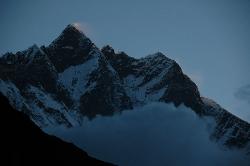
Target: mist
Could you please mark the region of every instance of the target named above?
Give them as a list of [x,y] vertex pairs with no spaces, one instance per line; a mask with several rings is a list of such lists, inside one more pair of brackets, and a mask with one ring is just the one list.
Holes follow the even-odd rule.
[[240,151],[224,148],[209,139],[209,134],[213,128],[214,122],[210,119],[199,118],[192,110],[182,105],[177,108],[171,104],[159,103],[152,103],[133,110],[125,111],[120,114],[115,115],[111,117],[98,117],[92,120],[84,119],[82,126],[70,128],[71,129],[61,128],[49,128],[43,129],[48,133],[59,137],[67,141],[72,142],[77,146],[87,151],[90,155],[102,160],[123,166],[134,166],[138,165],[151,166],[166,165],[175,166],[190,165],[195,166],[206,165],[204,166],[223,165],[231,166],[240,165],[249,165],[250,161],[248,157]]

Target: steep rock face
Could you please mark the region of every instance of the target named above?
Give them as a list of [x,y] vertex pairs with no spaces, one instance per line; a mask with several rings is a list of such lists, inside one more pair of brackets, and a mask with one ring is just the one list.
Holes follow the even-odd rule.
[[1,78],[7,80],[9,79],[13,81],[17,87],[21,89],[25,88],[28,84],[35,86],[41,86],[48,91],[51,92],[56,90],[57,71],[55,70],[54,66],[48,58],[46,54],[36,45],[34,45],[27,50],[20,52],[16,54],[8,53],[4,55],[1,59],[1,66],[3,66],[3,69],[0,74]]
[[123,52],[116,53],[112,47],[106,46],[100,50],[80,31],[72,25],[68,25],[58,38],[51,43],[48,47],[43,46],[40,48],[35,45],[24,51],[15,53],[7,53],[0,58],[0,91],[9,99],[11,103],[16,109],[24,112],[38,125],[42,127],[50,125],[63,125],[69,127],[81,124],[83,117],[93,118],[97,115],[110,115],[155,101],[168,102],[172,102],[177,106],[184,104],[189,107],[201,117],[211,117],[217,122],[211,137],[227,146],[236,146],[241,148],[246,147],[249,142],[249,124],[243,121],[222,108],[201,97],[196,85],[188,76],[184,74],[180,66],[173,60],[168,58],[160,52],[141,58],[134,58],[129,56]]
[[183,103],[187,106],[192,108],[194,111],[200,115],[202,115],[203,112],[202,107],[203,103],[200,96],[198,89],[196,85],[189,77],[184,74],[183,74],[181,69],[177,63],[174,63],[173,67],[171,68],[169,73],[172,73],[168,75],[167,75],[163,81],[161,82],[168,82],[168,89],[161,98],[160,100],[162,101],[169,102],[173,102],[177,106]]
[[79,113],[92,118],[98,114],[105,115],[110,115],[123,109],[128,109],[132,108],[130,101],[120,83],[120,81],[115,70],[110,65],[97,47],[80,31],[72,25],[68,25],[61,35],[46,48],[49,57],[58,70],[59,74],[59,82],[61,82],[63,86],[69,93],[74,102],[73,108]]
[[24,89],[18,89],[16,85],[11,82],[10,80],[6,81],[0,80],[0,90],[10,101],[14,108],[25,113],[39,126],[55,125],[62,124],[66,126],[71,127],[73,123],[74,125],[74,120],[71,119],[69,113],[68,114],[68,109],[63,102],[58,101],[52,94],[46,91],[42,88],[34,87],[36,86],[29,85]]
[[20,166],[23,165],[68,165],[112,165],[101,161],[87,155],[87,153],[78,148],[72,144],[63,141],[53,136],[50,136],[42,132],[27,116],[22,113],[15,110],[10,106],[7,99],[0,93],[1,117],[1,157],[1,163],[4,165]]
[[46,48],[46,52],[58,71],[58,72],[62,72],[63,71],[67,68],[73,65],[77,65],[82,63],[85,61],[89,58],[90,58],[91,53],[90,55],[91,50],[96,49],[94,44],[81,32],[75,27],[72,25],[68,25],[63,31],[60,36],[56,39]]
[[80,109],[82,112],[90,117],[94,117],[96,114],[107,115],[111,115],[115,112],[127,109],[131,109],[132,105],[130,99],[127,95],[124,88],[123,87],[116,72],[108,63],[105,58],[106,57],[101,56],[98,62],[99,64],[99,68],[95,70],[90,74],[90,78],[87,84],[89,86],[95,84],[95,88],[92,88],[92,89],[81,96]]
[[137,59],[130,57],[123,52],[116,54],[110,46],[106,46],[102,48],[103,55],[104,54],[110,62],[110,63],[118,73],[131,95],[131,98],[135,97],[132,101],[138,101],[142,103],[149,101],[156,101],[173,102],[177,106],[183,103],[188,106],[194,109],[197,113],[201,114],[202,110],[202,101],[197,87],[182,71],[179,65],[174,61],[166,57],[166,56],[159,52],[141,59]]
[[[0,58],[0,68],[4,70],[0,70],[0,88],[3,94],[7,96],[11,101],[16,109],[22,110],[28,114],[38,125],[43,126],[50,123],[54,124],[57,123],[61,124],[63,123],[68,126],[72,126],[70,122],[65,117],[67,113],[65,110],[69,109],[65,105],[69,104],[71,100],[67,97],[67,93],[63,90],[61,86],[58,82],[58,73],[57,71],[45,52],[37,46],[33,44],[33,46],[24,51],[15,53],[17,54],[8,53],[4,55]],[[53,122],[49,120],[53,118]],[[56,106],[55,103],[59,103]],[[58,105],[62,105],[59,108]],[[57,111],[50,111],[55,110]]]
[[212,133],[211,138],[215,140],[228,147],[234,147],[245,148],[248,154],[250,154],[250,143],[249,145],[250,139],[250,124],[246,122],[235,116],[223,108],[215,102],[213,100],[202,97],[202,99],[204,103],[203,108],[204,112],[204,116],[212,117],[215,120],[216,124],[215,128]]

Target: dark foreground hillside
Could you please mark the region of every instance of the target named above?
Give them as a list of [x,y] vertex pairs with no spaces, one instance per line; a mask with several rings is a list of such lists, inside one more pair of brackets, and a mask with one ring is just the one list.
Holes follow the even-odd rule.
[[0,165],[11,165],[15,166],[20,165],[72,165],[112,165],[91,157],[85,152],[70,143],[65,142],[54,136],[48,135],[42,132],[40,128],[35,125],[25,114],[17,111],[12,108],[9,104],[8,100],[0,94],[0,108],[1,114],[0,118],[1,128],[1,156]]

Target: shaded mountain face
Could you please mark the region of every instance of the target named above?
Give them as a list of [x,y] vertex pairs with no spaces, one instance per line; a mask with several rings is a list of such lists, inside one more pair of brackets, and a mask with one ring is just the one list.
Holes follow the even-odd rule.
[[91,56],[90,52],[96,49],[94,44],[82,33],[72,25],[68,25],[63,31],[61,35],[51,43],[48,47],[43,49],[47,52],[47,53],[50,59],[55,66],[58,72],[62,72],[69,67],[73,65],[77,65],[81,64],[91,58]]
[[137,59],[130,57],[123,52],[116,54],[113,49],[109,46],[105,46],[101,51],[108,60],[112,66],[117,72],[121,80],[125,82],[125,87],[128,93],[136,105],[137,102],[144,103],[150,101],[154,101],[173,102],[177,106],[183,103],[187,106],[191,107],[196,112],[199,114],[202,114],[202,103],[198,89],[194,82],[191,81],[182,71],[180,67],[175,61],[168,58],[166,56],[159,52],[141,59]]
[[131,57],[123,52],[116,53],[112,47],[106,46],[101,49],[97,48],[84,34],[72,25],[68,25],[58,38],[48,46],[39,47],[35,45],[24,51],[13,53],[6,53],[0,59],[0,90],[10,101],[13,106],[18,110],[25,112],[35,123],[41,127],[60,125],[70,127],[81,124],[83,117],[93,118],[97,115],[110,116],[116,113],[138,107],[154,101],[167,102],[172,102],[177,106],[183,104],[191,108],[199,117],[210,117],[216,121],[216,126],[211,134],[211,138],[229,147],[236,147],[245,148],[250,141],[250,125],[246,122],[231,114],[211,100],[201,97],[196,85],[188,76],[184,74],[180,66],[173,60],[158,52],[154,54],[138,59]]
[[54,136],[50,136],[42,132],[40,128],[33,123],[24,113],[14,110],[11,106],[6,98],[0,93],[1,119],[2,126],[1,129],[1,163],[5,165],[19,166],[24,165],[66,165],[112,165],[88,156],[88,154],[70,143],[65,142]]

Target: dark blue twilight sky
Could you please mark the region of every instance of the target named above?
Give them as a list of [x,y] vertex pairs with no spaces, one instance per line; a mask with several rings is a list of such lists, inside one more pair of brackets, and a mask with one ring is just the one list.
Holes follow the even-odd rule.
[[25,49],[35,43],[39,45],[47,45],[60,34],[67,24],[72,23],[80,23],[84,32],[85,32],[99,48],[108,43],[116,50],[123,51],[134,57],[141,57],[154,52],[160,51],[178,62],[186,73],[198,84],[201,94],[215,100],[224,107],[237,115],[250,122],[250,101],[249,103],[250,93],[249,87],[250,81],[250,0],[244,0],[137,0],[130,0],[123,1],[115,0],[17,0],[0,0],[0,54],[10,51],[16,51]]

